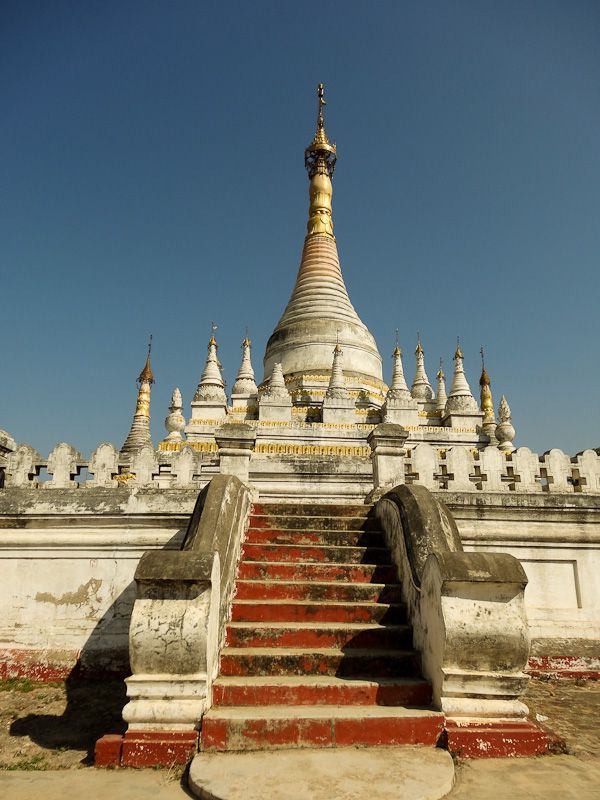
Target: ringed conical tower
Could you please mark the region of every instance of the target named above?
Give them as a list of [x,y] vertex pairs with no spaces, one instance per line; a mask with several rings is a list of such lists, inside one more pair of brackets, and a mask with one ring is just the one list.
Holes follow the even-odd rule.
[[321,402],[332,374],[332,349],[338,344],[344,351],[346,385],[359,404],[381,406],[387,389],[382,378],[382,360],[373,336],[359,317],[350,300],[342,275],[333,228],[332,205],[332,177],[337,157],[335,144],[330,142],[324,127],[324,87],[321,83],[318,88],[319,106],[315,136],[305,151],[305,165],[309,178],[309,216],[305,241],[295,285],[286,308],[267,344],[264,361],[264,381],[269,379],[276,363],[281,363],[286,384],[296,403]]

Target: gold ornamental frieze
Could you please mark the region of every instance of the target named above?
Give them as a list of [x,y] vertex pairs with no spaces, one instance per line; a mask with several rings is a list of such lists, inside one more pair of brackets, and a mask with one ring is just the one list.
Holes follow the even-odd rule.
[[159,442],[158,450],[164,452],[179,452],[184,446],[188,446],[193,450],[197,452],[218,452],[218,447],[216,442],[198,442],[190,441],[168,442]]
[[256,452],[264,454],[299,455],[336,455],[362,457],[368,457],[370,454],[370,447],[331,445],[302,445],[287,443],[260,443],[256,445]]

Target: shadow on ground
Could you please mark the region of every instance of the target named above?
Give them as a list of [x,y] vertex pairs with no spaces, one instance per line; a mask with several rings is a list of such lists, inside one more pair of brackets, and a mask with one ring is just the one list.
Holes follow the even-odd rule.
[[[122,709],[127,701],[124,677],[130,674],[129,666],[127,632],[136,589],[132,582],[105,613],[88,639],[81,653],[78,664],[74,667],[64,682],[66,705],[62,714],[33,713],[14,719],[9,728],[10,736],[27,737],[40,747],[54,751],[86,751],[82,764],[93,764],[95,740],[108,733],[123,733],[127,727],[122,718]],[[111,649],[107,648],[106,642],[113,642],[115,646]],[[52,704],[56,707],[57,697]]]
[[51,750],[69,750],[86,751],[86,755],[80,763],[93,765],[95,741],[107,733],[124,733],[126,726],[122,719],[121,712],[126,701],[125,686],[123,680],[92,680],[79,677],[69,676],[66,682],[67,704],[64,713],[60,716],[45,714],[29,714],[13,721],[10,727],[10,736],[26,736],[41,747]]

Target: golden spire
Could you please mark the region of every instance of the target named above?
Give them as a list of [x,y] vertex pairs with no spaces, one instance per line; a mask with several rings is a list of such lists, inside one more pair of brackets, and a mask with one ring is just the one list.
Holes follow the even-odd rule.
[[150,421],[150,408],[151,386],[154,382],[154,378],[150,363],[150,358],[152,339],[152,334],[149,340],[146,362],[138,378],[139,387],[133,421],[127,438],[121,449],[122,453],[134,453],[146,446],[152,447],[152,442],[149,425]]

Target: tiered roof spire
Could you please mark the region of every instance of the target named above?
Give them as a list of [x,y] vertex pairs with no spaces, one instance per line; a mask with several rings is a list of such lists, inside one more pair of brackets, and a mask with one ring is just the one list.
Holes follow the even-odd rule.
[[348,399],[350,396],[344,380],[343,367],[343,351],[337,342],[333,352],[333,359],[329,384],[326,394],[326,398],[344,399]]
[[213,333],[208,343],[206,362],[197,388],[194,397],[194,401],[199,401],[203,400],[208,401],[221,401],[226,403],[226,398],[224,388],[224,382],[217,353],[218,349],[217,343]]
[[153,446],[150,430],[150,410],[151,386],[154,382],[154,377],[151,366],[150,357],[152,342],[152,336],[150,336],[146,361],[143,368],[138,377],[138,392],[136,406],[132,423],[129,433],[121,449],[122,453],[134,454],[146,446]]
[[398,343],[393,352],[393,365],[392,380],[387,394],[386,399],[394,399],[411,400],[411,393],[408,388],[404,375],[401,350]]
[[460,345],[459,339],[457,339],[457,346],[454,357],[454,368],[453,379],[446,406],[446,413],[457,412],[478,412],[478,407],[465,376],[464,367],[464,357]]

